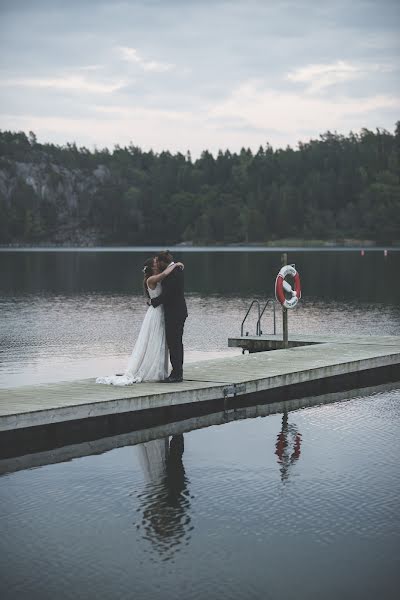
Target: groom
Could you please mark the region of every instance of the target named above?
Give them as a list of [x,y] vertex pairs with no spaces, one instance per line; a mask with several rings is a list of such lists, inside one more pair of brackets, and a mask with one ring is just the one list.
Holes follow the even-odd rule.
[[[162,282],[162,291],[159,296],[151,300],[151,305],[155,308],[162,304],[164,308],[166,335],[166,339],[170,355],[170,360],[172,367],[172,371],[168,378],[163,381],[167,383],[183,382],[183,345],[182,340],[184,324],[188,314],[184,294],[184,276],[182,268],[175,268]],[[173,257],[169,251],[162,251],[155,258],[160,270],[163,271],[173,262]]]

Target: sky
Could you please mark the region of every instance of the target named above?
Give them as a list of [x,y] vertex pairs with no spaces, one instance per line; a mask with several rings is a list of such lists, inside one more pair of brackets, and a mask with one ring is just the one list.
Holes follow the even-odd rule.
[[317,138],[328,130],[346,135],[364,128],[385,128],[392,132],[400,116],[400,0],[146,0],[0,0],[0,130],[34,131],[39,141],[61,144],[73,142],[90,149],[132,144],[146,150],[192,153],[195,158],[205,149],[216,154],[219,150],[239,151],[243,147],[256,151],[261,146],[286,147]]

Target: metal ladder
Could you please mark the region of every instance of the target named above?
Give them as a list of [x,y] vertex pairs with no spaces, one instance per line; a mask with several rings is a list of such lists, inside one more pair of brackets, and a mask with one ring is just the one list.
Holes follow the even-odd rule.
[[[253,306],[257,306],[258,318],[256,325],[256,336],[262,336],[261,324],[261,320],[264,314],[266,309],[271,302],[273,310],[273,328],[274,336],[276,333],[276,303],[274,299],[267,300],[262,309],[259,300],[253,300],[250,305],[243,320],[241,324],[241,338],[244,334],[244,325],[253,307]],[[250,332],[246,331],[246,336],[248,336]]]

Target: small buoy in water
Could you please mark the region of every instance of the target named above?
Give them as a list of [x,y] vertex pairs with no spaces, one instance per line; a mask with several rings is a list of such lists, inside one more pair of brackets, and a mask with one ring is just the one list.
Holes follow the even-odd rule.
[[365,251],[363,248],[361,251],[361,256],[364,256],[365,255]]
[[384,252],[384,256],[387,257],[388,256],[388,252],[385,248]]

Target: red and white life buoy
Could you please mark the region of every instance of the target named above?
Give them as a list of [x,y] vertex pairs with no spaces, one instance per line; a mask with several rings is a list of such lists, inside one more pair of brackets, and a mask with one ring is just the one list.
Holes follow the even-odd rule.
[[[293,265],[285,265],[279,272],[275,284],[275,291],[276,299],[286,308],[292,308],[296,306],[301,296],[301,287],[299,274]],[[288,274],[294,278],[294,290],[292,287],[285,279]],[[285,291],[291,294],[291,298],[287,299],[285,295]]]

